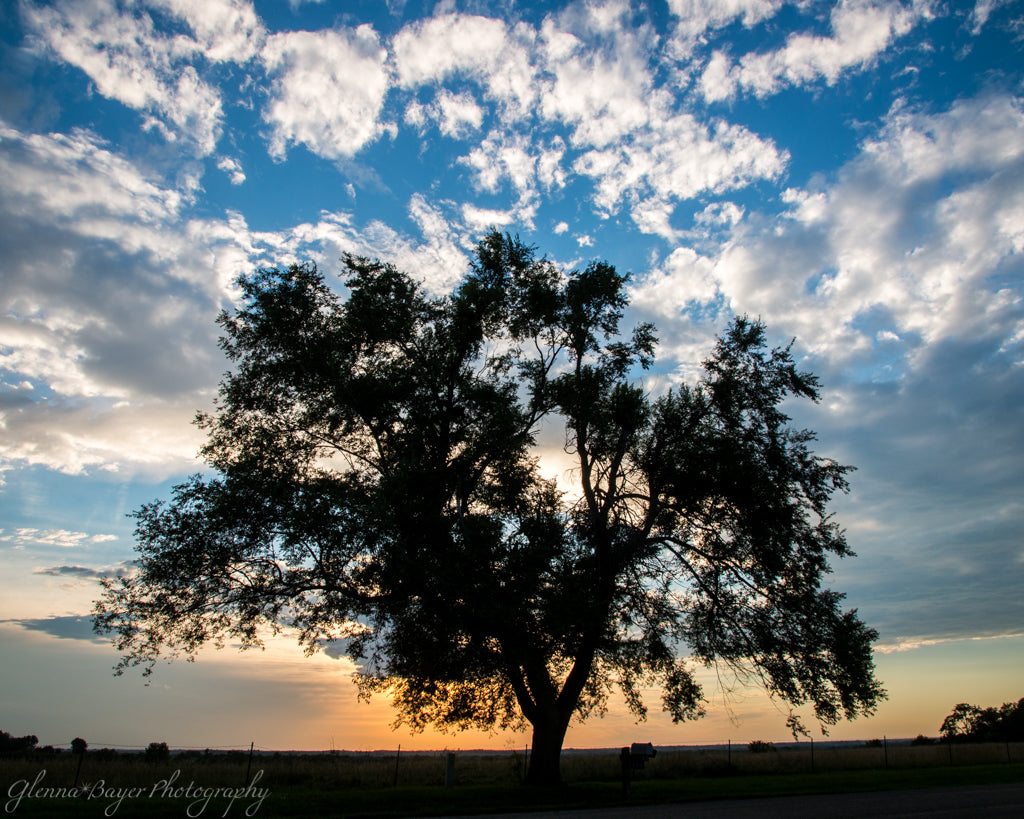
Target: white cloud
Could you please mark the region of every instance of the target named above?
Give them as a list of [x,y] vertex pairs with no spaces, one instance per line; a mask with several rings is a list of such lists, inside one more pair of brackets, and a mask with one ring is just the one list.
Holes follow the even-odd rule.
[[272,79],[271,99],[264,112],[265,119],[272,127],[270,150],[275,157],[284,157],[288,144],[303,144],[316,154],[331,159],[350,157],[386,130],[379,117],[388,88],[386,53],[375,31],[366,24],[354,30],[327,30],[315,32],[290,32],[272,35],[261,56]]
[[482,232],[492,227],[502,228],[516,221],[515,215],[512,211],[481,208],[465,203],[462,207],[462,217],[467,226],[473,231]]
[[450,81],[471,80],[481,88],[487,98],[499,105],[503,119],[519,119],[530,116],[537,96],[536,72],[531,55],[535,32],[531,27],[521,24],[511,28],[499,19],[463,14],[439,14],[434,17],[408,24],[391,39],[392,57],[398,84],[407,89]]
[[719,227],[732,227],[742,219],[744,214],[744,209],[732,202],[719,202],[710,204],[702,211],[694,216],[696,224],[707,230],[712,230]]
[[501,20],[479,16],[448,14],[409,24],[396,34],[391,43],[399,84],[406,88],[441,81],[456,73],[466,73],[483,79],[492,70],[507,44],[507,28]]
[[[720,121],[707,125],[680,109],[670,90],[657,85],[651,68],[661,46],[653,27],[633,24],[628,4],[613,1],[599,4],[573,4],[545,18],[535,30],[523,24],[511,28],[500,20],[456,14],[441,15],[406,26],[391,41],[398,85],[409,90],[425,84],[472,82],[482,91],[484,99],[498,102],[502,128],[493,128],[459,160],[473,171],[473,183],[482,192],[498,194],[507,183],[513,197],[504,208],[488,208],[507,213],[528,226],[543,194],[566,187],[573,175],[591,178],[594,186],[592,201],[598,213],[606,218],[625,206],[642,231],[674,240],[679,233],[671,223],[679,203],[700,194],[744,187],[755,180],[776,178],[786,165],[786,154],[748,130]],[[422,130],[434,120],[448,136],[465,136],[486,121],[487,114],[467,91],[438,88],[432,101],[410,100],[405,107],[405,122]],[[697,9],[717,20],[738,15],[753,22],[769,12],[767,6]],[[475,203],[463,210],[463,218],[475,224],[484,217]],[[516,82],[499,87],[496,77],[516,77]]]
[[787,86],[800,86],[821,80],[831,85],[848,69],[860,69],[870,64],[897,39],[905,35],[920,21],[930,16],[929,6],[923,2],[909,7],[893,0],[878,2],[874,0],[842,0],[831,11],[832,37],[825,37],[803,34],[791,34],[784,47],[775,51],[743,55],[736,64],[721,50],[713,54],[700,80],[700,85],[705,98],[712,101],[727,99],[741,92],[749,92],[758,97],[768,96]]
[[420,281],[428,291],[435,294],[447,293],[468,272],[469,260],[463,248],[470,243],[462,233],[464,227],[448,202],[433,205],[418,193],[410,198],[407,210],[409,217],[419,230],[419,240],[401,233],[391,226],[375,220],[362,227],[357,227],[348,213],[321,213],[317,222],[299,224],[272,237],[275,264],[287,264],[301,260],[313,259],[325,270],[338,270],[338,258],[347,253],[388,261]]
[[974,25],[973,32],[976,36],[988,21],[992,13],[998,9],[1012,4],[1016,0],[977,0],[974,8],[972,12],[971,19]]
[[150,5],[186,21],[194,34],[197,51],[212,62],[230,61],[243,63],[255,57],[259,52],[266,34],[263,24],[249,0],[145,0]]
[[442,89],[431,104],[423,105],[414,100],[406,107],[405,122],[422,129],[426,127],[428,120],[435,122],[443,135],[454,138],[463,138],[480,129],[484,118],[484,110],[471,95],[465,92],[458,94]]
[[573,146],[607,147],[646,125],[651,117],[649,108],[654,85],[650,72],[649,57],[654,47],[653,34],[646,28],[594,32],[593,19],[577,20],[576,7],[570,7],[560,24],[585,26],[583,31],[567,31],[550,18],[544,21],[541,31],[540,59],[544,70],[541,81],[540,113],[547,119],[571,126]]
[[238,160],[226,157],[217,162],[217,168],[230,175],[232,185],[240,185],[244,183],[246,176]]
[[690,247],[679,247],[672,252],[657,272],[649,275],[640,287],[636,288],[632,300],[636,306],[669,320],[677,319],[682,311],[691,303],[704,304],[712,302],[717,295],[718,285],[714,272],[714,261],[708,257],[702,256]]
[[596,187],[595,204],[606,213],[614,212],[623,200],[631,204],[638,227],[671,238],[675,234],[666,222],[673,203],[694,197],[703,192],[720,192],[743,187],[758,179],[773,179],[782,173],[788,157],[767,140],[763,140],[744,128],[719,121],[708,126],[689,114],[679,113],[635,134],[631,140],[607,149],[585,152],[573,165],[575,172],[594,177]]
[[94,0],[88,3],[74,3],[67,0],[45,7],[25,4],[23,17],[40,47],[51,52],[85,72],[102,95],[151,115],[149,122],[160,129],[167,138],[193,145],[198,155],[208,155],[213,151],[222,129],[222,104],[218,91],[200,78],[195,67],[185,62],[200,46],[187,38],[162,36],[156,32],[151,16],[143,10],[123,8],[116,0]]
[[89,533],[59,529],[19,528],[10,533],[0,530],[0,542],[12,544],[14,548],[23,548],[27,545],[36,546],[55,546],[61,548],[79,548],[94,544],[117,540],[117,536],[104,534],[89,535]]
[[5,245],[5,285],[0,297],[0,365],[17,380],[46,384],[46,391],[6,391],[0,398],[0,464],[27,463],[73,473],[89,469],[189,469],[198,442],[189,422],[196,409],[206,405],[224,363],[216,347],[215,313],[230,297],[230,281],[258,257],[257,239],[232,217],[220,223],[187,218],[187,197],[149,178],[86,131],[63,135],[26,134],[0,127],[0,218],[9,229]]
[[677,35],[688,41],[694,40],[707,31],[720,28],[739,18],[744,26],[749,28],[775,15],[785,0],[667,0],[670,10],[677,19]]
[[[826,224],[836,272],[821,283],[822,296],[850,318],[878,306],[890,311],[897,334],[912,333],[931,343],[956,335],[967,336],[991,331],[993,321],[1020,299],[1020,293],[989,281],[1024,248],[1024,145],[1019,138],[1024,128],[1024,109],[1019,100],[995,97],[961,102],[942,114],[925,115],[907,111],[895,112],[878,138],[867,143],[863,155],[844,171],[840,185],[828,192]],[[925,189],[949,186],[949,193],[925,200]]]
[[438,208],[432,205],[423,197],[417,194],[411,198],[408,209],[410,216],[420,229],[424,242],[418,245],[404,242],[395,248],[394,260],[410,273],[424,281],[428,289],[436,293],[447,293],[468,273],[468,258],[461,246],[461,237],[449,218]]
[[503,180],[508,180],[521,199],[527,198],[540,189],[549,190],[561,188],[566,183],[566,175],[562,167],[565,147],[562,141],[556,137],[547,147],[535,143],[524,134],[493,131],[461,161],[474,170],[477,185],[485,191],[496,192]]
[[944,637],[898,637],[894,641],[882,643],[875,646],[874,650],[881,654],[901,653],[927,647],[966,640],[981,641],[1012,639],[1023,637],[1024,633],[1013,631],[1009,633],[972,637],[965,637],[960,635]]
[[911,366],[924,351],[948,339],[998,336],[1010,351],[1024,328],[1024,294],[1012,283],[1024,246],[1024,108],[1020,101],[1001,96],[959,102],[946,112],[930,115],[897,108],[876,137],[865,141],[860,155],[841,170],[833,184],[804,191],[787,190],[790,213],[774,220],[754,213],[741,219],[728,208],[720,213],[733,227],[716,250],[703,254],[684,246],[638,285],[635,302],[666,317],[691,300],[709,306],[722,297],[729,311],[762,316],[780,332],[797,335],[805,348],[834,363],[874,360],[876,344],[896,345],[897,367]]
[[204,408],[197,400],[187,398],[179,401],[156,401],[133,404],[96,402],[83,406],[74,402],[51,401],[17,412],[4,412],[5,425],[0,433],[0,462],[43,467],[68,474],[82,474],[96,470],[128,476],[140,473],[149,478],[161,478],[196,470],[196,456],[204,437],[191,423],[197,409]]
[[477,130],[481,127],[483,119],[483,110],[469,94],[455,94],[446,91],[439,94],[435,103],[439,114],[439,125],[442,133],[448,136],[456,137],[463,136],[468,132]]
[[[216,346],[215,314],[234,296],[233,278],[258,266],[317,258],[327,271],[338,270],[338,258],[346,251],[388,259],[420,279],[432,293],[447,292],[468,270],[466,226],[451,213],[451,203],[432,204],[417,194],[410,199],[408,211],[420,238],[410,238],[377,221],[358,229],[348,214],[323,214],[318,222],[271,233],[252,232],[241,215],[229,213],[222,219],[190,218],[188,197],[149,178],[86,131],[70,135],[31,135],[0,127],[0,219],[8,228],[5,286],[0,295],[0,360],[5,382],[29,384],[0,392],[0,469],[27,463],[73,474],[98,470],[164,476],[192,469],[201,434],[189,423],[196,410],[207,406],[225,364]],[[30,388],[33,382],[47,385],[46,395]]]

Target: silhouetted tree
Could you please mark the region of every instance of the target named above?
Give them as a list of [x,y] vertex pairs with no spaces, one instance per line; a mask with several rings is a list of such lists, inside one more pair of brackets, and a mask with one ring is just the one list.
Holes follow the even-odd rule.
[[144,757],[147,761],[155,763],[163,762],[169,759],[170,755],[169,747],[166,742],[151,742],[146,748],[144,752]]
[[[602,261],[566,274],[511,236],[491,233],[478,245],[472,271],[450,297],[430,297],[407,275],[387,264],[347,256],[348,298],[338,296],[312,264],[261,270],[240,280],[241,307],[220,317],[223,348],[235,366],[222,382],[215,412],[197,419],[209,437],[201,453],[216,475],[194,477],[174,489],[172,498],[137,510],[138,575],[110,580],[94,614],[97,631],[112,633],[122,659],[117,671],[143,663],[147,674],[162,651],[192,656],[203,643],[227,637],[258,645],[261,629],[292,625],[310,652],[327,639],[345,637],[362,695],[389,694],[402,724],[448,728],[533,726],[530,783],[558,782],[560,748],[571,719],[601,712],[614,685],[637,716],[646,714],[641,688],[660,684],[663,706],[677,722],[702,714],[702,694],[686,659],[730,664],[794,706],[810,703],[823,726],[873,710],[883,692],[874,678],[870,642],[877,636],[822,585],[830,557],[851,554],[842,533],[825,510],[832,493],[846,490],[846,467],[811,453],[812,432],[791,429],[779,405],[789,396],[817,400],[818,381],[795,367],[789,348],[768,350],[762,324],[737,318],[719,340],[700,381],[652,398],[635,380],[652,362],[656,339],[649,323],[619,335],[627,279]],[[538,431],[557,422],[565,428],[565,449],[575,458],[577,495],[567,495],[537,470]]]
[[748,751],[751,753],[767,753],[776,751],[775,745],[771,742],[759,740],[753,740],[748,745]]
[[942,737],[946,741],[975,742],[988,742],[992,741],[1007,742],[1024,741],[1024,698],[1015,703],[1005,703],[998,709],[994,707],[981,708],[975,705],[964,703],[957,704],[950,715],[945,718],[940,728]]
[[0,730],[0,753],[7,754],[13,754],[33,750],[38,743],[38,738],[34,735],[28,735],[21,737],[15,737],[5,731]]

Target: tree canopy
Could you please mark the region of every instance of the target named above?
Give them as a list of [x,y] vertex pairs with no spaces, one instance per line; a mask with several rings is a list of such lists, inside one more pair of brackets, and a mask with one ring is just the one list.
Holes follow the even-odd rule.
[[963,742],[1024,742],[1024,697],[1016,702],[1008,702],[999,707],[983,707],[960,702],[944,720],[940,729],[944,741]]
[[[873,710],[884,693],[874,677],[871,644],[877,635],[822,584],[832,558],[852,553],[826,507],[833,493],[847,490],[848,467],[812,453],[813,432],[791,428],[780,404],[789,397],[818,400],[818,380],[796,367],[789,347],[769,349],[763,324],[737,317],[716,343],[699,382],[648,395],[640,377],[654,360],[656,333],[648,323],[620,333],[628,279],[603,261],[566,273],[516,238],[492,232],[479,243],[470,273],[450,296],[429,296],[410,276],[383,262],[346,256],[347,294],[339,294],[311,263],[261,270],[240,279],[241,305],[220,317],[223,348],[232,363],[213,411],[196,419],[209,436],[201,454],[211,469],[136,511],[137,574],[108,581],[94,619],[123,655],[118,670],[142,664],[147,674],[161,654],[192,656],[203,643],[231,638],[254,646],[265,632],[292,626],[310,653],[330,639],[345,638],[362,694],[385,693],[410,727],[533,727],[532,782],[557,782],[560,749],[570,720],[601,712],[614,688],[639,717],[647,712],[641,690],[656,684],[672,720],[687,720],[704,712],[694,664],[726,663],[794,707],[809,704],[823,727]],[[575,467],[569,491],[539,471],[538,434],[560,424]]]
[[20,737],[16,737],[5,731],[0,730],[0,754],[10,754],[27,751],[34,749],[38,743],[38,738],[34,735],[28,735]]

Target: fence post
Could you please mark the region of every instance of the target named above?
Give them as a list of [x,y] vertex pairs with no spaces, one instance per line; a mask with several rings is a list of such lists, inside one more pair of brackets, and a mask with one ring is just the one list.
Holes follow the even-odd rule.
[[401,747],[399,742],[396,754],[396,762],[395,766],[393,787],[397,787],[398,781],[399,770],[400,752]]
[[631,794],[632,762],[629,747],[623,747],[619,754],[621,774],[621,794],[624,799],[628,799]]
[[252,761],[254,745],[254,741],[251,741],[250,751],[249,755],[247,768],[245,780],[244,785],[248,787],[250,780],[250,776]]
[[455,779],[455,753],[449,752],[446,759],[445,782],[445,787],[449,788],[453,787]]
[[814,746],[813,737],[810,737],[810,754],[811,772],[814,773],[815,769]]
[[887,737],[883,735],[883,752],[884,767],[887,771],[889,766],[888,764],[887,743]]
[[731,768],[731,738],[728,742],[727,759],[727,763]]
[[79,753],[75,753],[78,757],[78,761],[76,770],[75,779],[73,787],[76,788],[78,787],[79,778],[82,765],[84,761],[85,752],[84,750]]

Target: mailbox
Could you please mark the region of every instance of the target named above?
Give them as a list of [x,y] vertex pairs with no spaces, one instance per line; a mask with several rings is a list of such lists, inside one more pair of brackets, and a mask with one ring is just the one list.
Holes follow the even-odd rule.
[[631,789],[631,781],[634,771],[643,771],[647,760],[652,759],[656,756],[657,752],[651,743],[634,743],[629,747],[622,747],[620,755],[622,778],[622,792],[624,798],[629,798]]
[[651,743],[633,743],[630,748],[629,754],[632,770],[643,770],[647,760],[652,759],[656,756],[657,752]]

